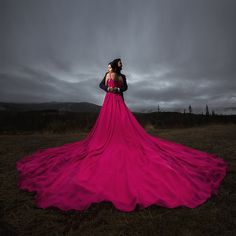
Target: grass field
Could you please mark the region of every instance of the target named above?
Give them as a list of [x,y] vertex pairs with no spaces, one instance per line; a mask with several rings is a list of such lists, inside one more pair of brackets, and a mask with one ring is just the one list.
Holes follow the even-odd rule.
[[157,130],[149,128],[147,131],[153,135],[180,143],[205,151],[217,154],[226,160],[230,166],[230,171],[223,181],[220,187],[220,196],[214,196],[198,207],[194,209],[182,207],[171,209],[153,205],[143,210],[137,210],[128,213],[119,211],[109,202],[96,203],[92,204],[90,208],[84,211],[70,211],[64,212],[58,209],[52,208],[44,209],[36,208],[34,200],[34,194],[17,189],[17,180],[18,174],[15,167],[16,162],[24,156],[40,148],[52,147],[79,140],[86,136],[86,133],[76,134],[63,134],[57,135],[47,134],[19,135],[0,135],[0,152],[1,156],[0,161],[0,174],[1,178],[0,182],[1,228],[0,235],[36,235],[70,235],[133,235],[182,235],[180,236],[191,235],[236,235],[235,202],[236,204],[235,177],[236,165],[235,161],[236,155],[236,124],[228,124],[226,125],[211,125],[191,128],[171,129],[163,129]]

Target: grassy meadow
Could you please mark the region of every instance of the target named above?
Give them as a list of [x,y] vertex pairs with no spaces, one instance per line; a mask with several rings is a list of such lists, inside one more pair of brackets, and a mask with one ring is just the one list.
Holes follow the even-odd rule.
[[70,211],[64,212],[59,209],[55,208],[40,209],[35,206],[34,197],[35,194],[17,189],[17,180],[18,174],[15,167],[16,162],[24,156],[34,151],[39,148],[43,148],[56,146],[83,139],[88,133],[84,131],[78,132],[71,132],[62,134],[46,132],[36,132],[29,134],[0,134],[0,147],[1,161],[0,169],[1,183],[0,187],[1,221],[1,228],[0,235],[20,235],[24,236],[29,235],[66,235],[70,236],[85,235],[177,235],[185,236],[196,235],[235,235],[236,231],[235,214],[236,194],[235,187],[236,179],[235,175],[236,167],[235,159],[236,149],[236,124],[212,124],[183,128],[166,128],[158,129],[150,123],[146,127],[147,132],[153,135],[180,143],[205,151],[217,154],[226,160],[230,165],[230,171],[221,184],[219,197],[213,196],[200,206],[194,209],[181,207],[170,209],[154,205],[142,210],[137,207],[133,212],[122,212],[118,210],[109,202],[93,203],[88,210],[80,211]]

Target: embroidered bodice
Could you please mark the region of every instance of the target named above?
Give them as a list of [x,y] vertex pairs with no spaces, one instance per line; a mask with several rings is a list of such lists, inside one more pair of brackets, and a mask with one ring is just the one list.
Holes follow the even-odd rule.
[[110,77],[107,81],[107,85],[110,87],[120,87],[118,88],[122,87],[123,82],[121,81],[115,81],[111,78],[111,74],[110,73]]

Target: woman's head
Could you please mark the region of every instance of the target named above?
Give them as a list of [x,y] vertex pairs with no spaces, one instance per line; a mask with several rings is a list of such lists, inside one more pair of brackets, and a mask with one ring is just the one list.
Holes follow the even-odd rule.
[[118,81],[119,80],[117,72],[119,68],[117,67],[116,62],[115,64],[112,60],[112,62],[108,63],[108,73],[115,73],[114,80],[114,81]]
[[114,62],[110,62],[109,64],[108,62],[108,72],[116,72],[117,71],[117,67],[115,63]]

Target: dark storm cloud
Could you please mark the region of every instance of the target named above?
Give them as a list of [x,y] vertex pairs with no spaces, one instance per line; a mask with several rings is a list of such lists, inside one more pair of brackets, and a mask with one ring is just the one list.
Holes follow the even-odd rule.
[[[90,93],[91,87],[97,86],[95,80],[91,77],[81,75],[81,78],[85,78],[87,79],[76,82],[70,82],[61,80],[51,75],[47,72],[35,69],[23,68],[17,69],[17,73],[5,73],[0,74],[0,92],[3,97],[9,98],[14,97],[16,102],[38,102],[39,100],[43,102],[52,101],[76,101],[80,98],[80,101],[85,101],[84,98]],[[98,98],[95,94],[90,94],[90,100],[95,104]],[[22,94],[23,100],[20,99]]]
[[33,0],[1,0],[1,30],[3,34],[1,38],[0,79],[0,100],[17,102],[68,101],[86,101],[101,105],[105,94],[98,86],[106,70],[108,62],[114,58],[121,57],[123,61],[123,73],[127,75],[128,90],[124,95],[127,104],[132,110],[155,109],[159,103],[163,108],[185,108],[190,104],[195,107],[204,108],[206,104],[215,107],[235,106],[236,97],[235,92],[236,62],[236,26],[236,1],[230,0],[150,0],[144,1],[132,0],[98,1],[86,0],[82,1],[76,0],[43,0],[39,1]]

